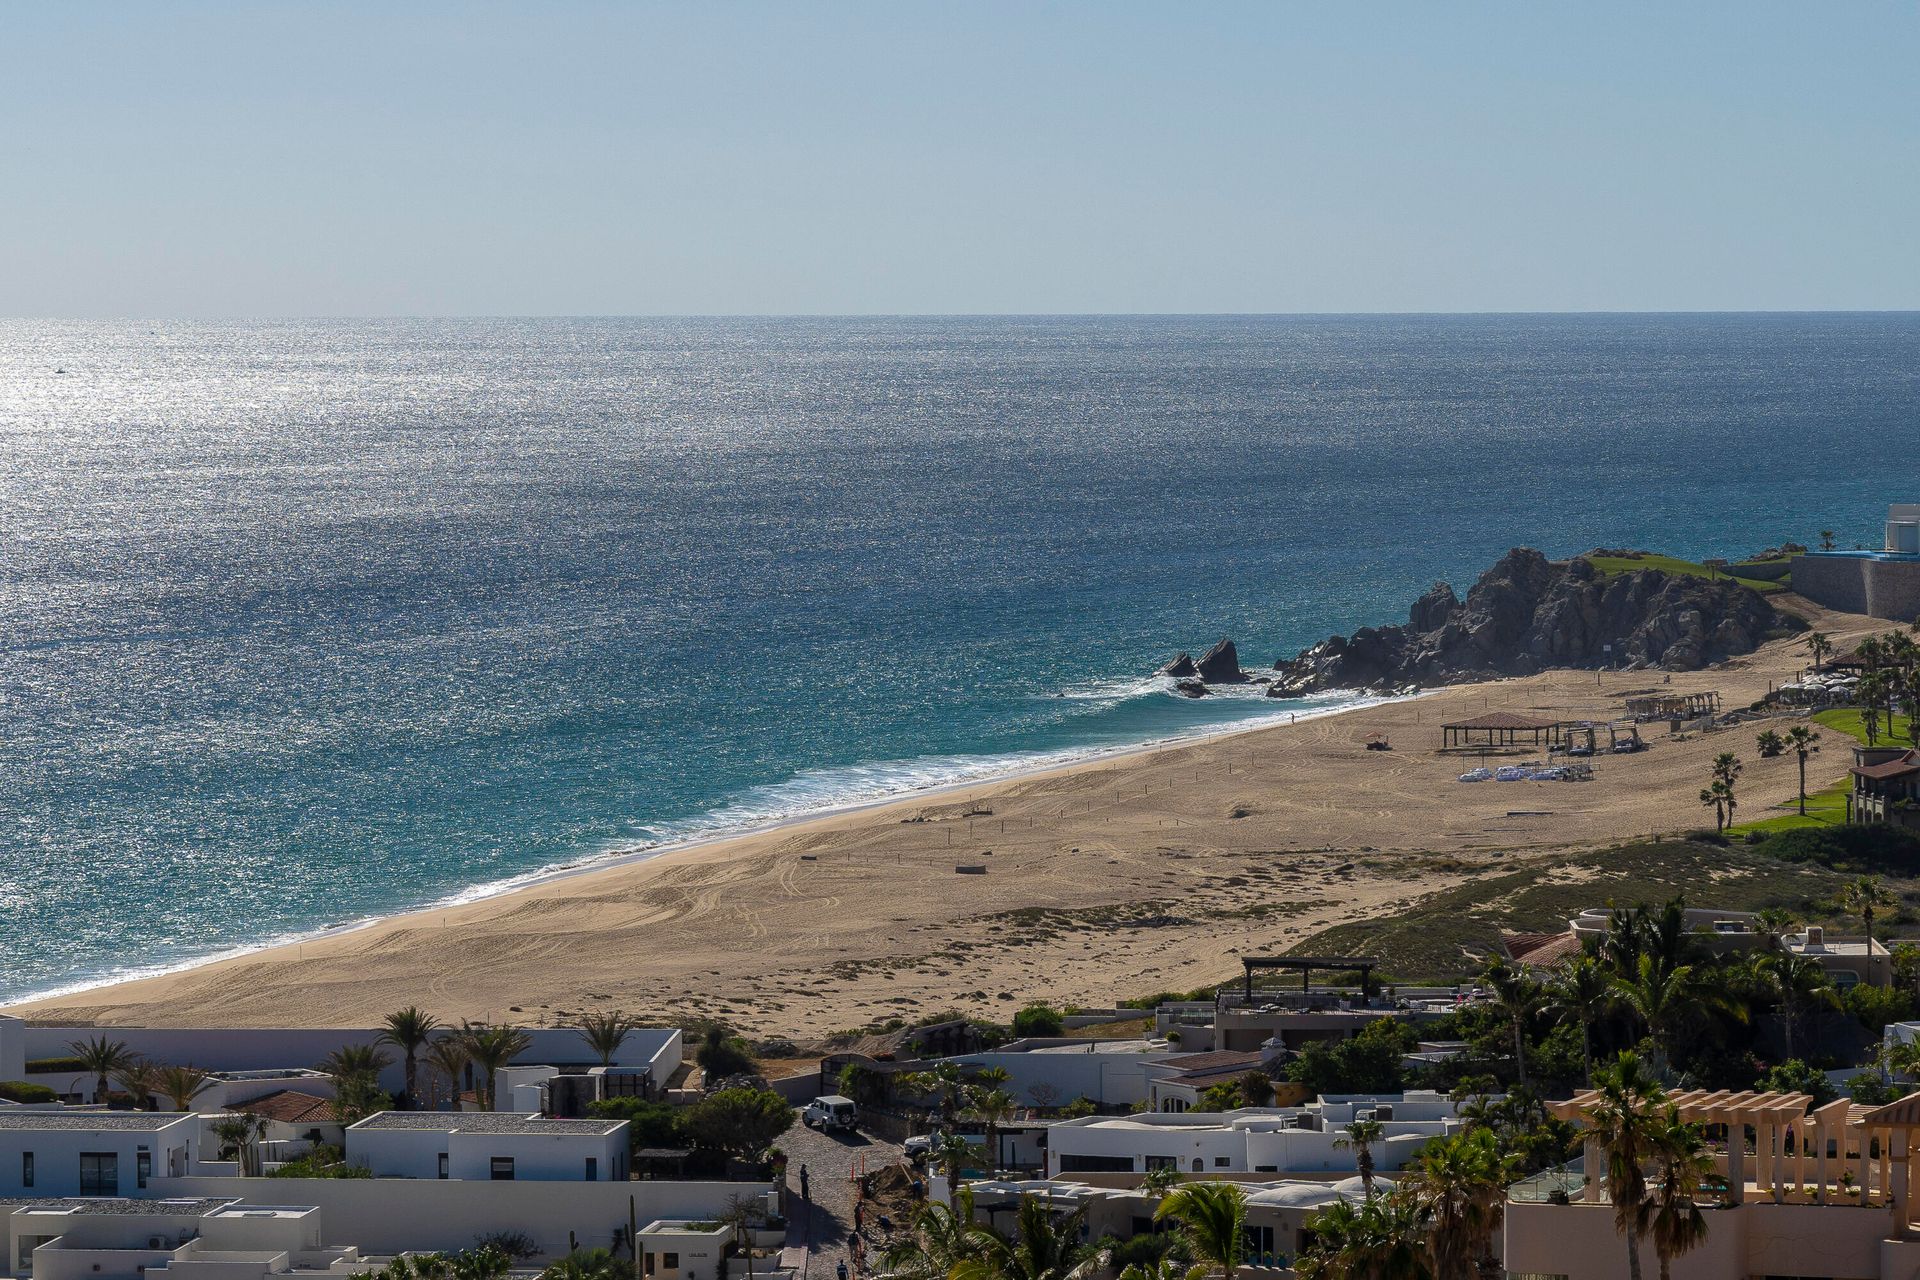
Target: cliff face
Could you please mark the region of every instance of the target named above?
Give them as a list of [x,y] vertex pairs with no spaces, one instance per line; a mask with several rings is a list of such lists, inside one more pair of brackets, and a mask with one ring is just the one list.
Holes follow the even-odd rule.
[[1350,637],[1334,637],[1276,665],[1279,675],[1268,691],[1272,696],[1292,696],[1325,689],[1391,689],[1532,672],[1551,667],[1618,666],[1691,670],[1754,649],[1771,634],[1803,629],[1803,621],[1778,611],[1753,590],[1724,579],[1713,581],[1650,569],[1604,577],[1583,557],[1558,565],[1533,549],[1515,548],[1481,576],[1462,602],[1448,584],[1438,584],[1413,604],[1408,624],[1362,629]]

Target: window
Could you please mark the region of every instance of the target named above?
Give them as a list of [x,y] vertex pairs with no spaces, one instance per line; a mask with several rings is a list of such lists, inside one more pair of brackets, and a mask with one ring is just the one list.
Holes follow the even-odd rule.
[[492,1180],[515,1180],[515,1162],[513,1157],[493,1157],[490,1162],[490,1172]]
[[679,1266],[679,1260],[677,1252],[664,1252],[660,1255],[661,1261],[661,1268],[665,1270],[677,1270]]
[[1242,1229],[1250,1261],[1264,1259],[1274,1253],[1274,1235],[1272,1226],[1249,1225]]
[[1192,1171],[1195,1173],[1203,1172],[1205,1167],[1203,1158],[1195,1157],[1192,1162]]
[[35,1157],[33,1152],[24,1152],[22,1156],[22,1168],[21,1183],[24,1188],[32,1188],[35,1183]]
[[585,1181],[597,1181],[598,1162],[596,1157],[586,1157],[585,1162]]
[[444,1152],[438,1154],[438,1166],[437,1175],[439,1179],[444,1180],[448,1179],[450,1173],[448,1153]]
[[138,1188],[144,1189],[148,1186],[148,1182],[152,1172],[152,1154],[148,1148],[139,1148],[136,1154],[136,1180]]
[[1184,1113],[1188,1108],[1188,1104],[1184,1099],[1171,1097],[1163,1100],[1161,1108],[1163,1113]]
[[1176,1157],[1161,1155],[1146,1155],[1145,1160],[1145,1171],[1150,1172],[1162,1169],[1177,1169],[1178,1162]]
[[1213,1165],[1217,1168],[1224,1168],[1230,1166],[1230,1157],[1215,1157]]
[[81,1196],[117,1196],[119,1192],[117,1164],[117,1153],[80,1153],[79,1192]]

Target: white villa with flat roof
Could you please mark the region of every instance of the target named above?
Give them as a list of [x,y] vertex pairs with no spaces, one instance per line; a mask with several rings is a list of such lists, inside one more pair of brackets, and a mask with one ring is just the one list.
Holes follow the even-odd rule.
[[202,1119],[196,1114],[170,1113],[44,1110],[21,1107],[0,1109],[0,1196],[114,1196],[139,1194],[154,1176],[185,1176],[194,1160]]
[[276,1276],[353,1276],[371,1266],[354,1247],[325,1247],[317,1207],[244,1205],[228,1197],[150,1200],[64,1198],[22,1202],[0,1202],[0,1277],[31,1277],[35,1280],[147,1280],[217,1276],[224,1280],[262,1280]]
[[1386,1133],[1371,1151],[1377,1170],[1396,1171],[1430,1139],[1461,1128],[1452,1100],[1428,1090],[1398,1095],[1325,1097],[1300,1107],[1243,1109],[1227,1112],[1142,1113],[1123,1117],[1090,1117],[1057,1123],[1047,1131],[1047,1172],[1050,1177],[1105,1173],[1141,1174],[1168,1167],[1185,1174],[1266,1174],[1354,1172],[1357,1152],[1336,1144],[1346,1137],[1345,1126],[1357,1119],[1377,1119]]
[[345,1130],[347,1162],[366,1167],[377,1177],[481,1181],[625,1181],[629,1144],[627,1120],[555,1119],[517,1113],[383,1112],[350,1125]]

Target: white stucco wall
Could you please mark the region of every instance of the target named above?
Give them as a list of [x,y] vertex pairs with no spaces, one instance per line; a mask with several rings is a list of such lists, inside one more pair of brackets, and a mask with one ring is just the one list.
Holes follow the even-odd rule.
[[586,1181],[586,1159],[597,1160],[596,1180],[609,1180],[617,1170],[624,1178],[627,1135],[623,1129],[607,1135],[489,1134],[454,1133],[447,1139],[452,1179],[491,1180],[491,1162],[496,1156],[515,1160],[514,1180],[559,1181]]
[[[123,1195],[137,1194],[138,1152],[143,1146],[151,1153],[153,1176],[162,1178],[177,1169],[184,1172],[192,1158],[199,1123],[197,1118],[187,1117],[157,1132],[103,1130],[17,1130],[0,1128],[0,1196],[62,1197],[80,1195],[80,1157],[82,1153],[114,1153],[117,1157],[118,1192]],[[34,1182],[30,1188],[23,1181],[26,1153],[33,1154]]]

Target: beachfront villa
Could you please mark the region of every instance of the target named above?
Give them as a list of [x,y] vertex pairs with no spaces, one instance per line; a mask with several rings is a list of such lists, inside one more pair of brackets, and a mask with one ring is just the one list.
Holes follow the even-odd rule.
[[1920,750],[1888,746],[1854,746],[1854,763],[1850,770],[1853,787],[1847,796],[1847,820],[1859,823],[1887,823],[1920,828]]
[[556,1119],[518,1113],[382,1112],[345,1128],[346,1161],[368,1168],[377,1177],[472,1181],[626,1181],[629,1146],[627,1120]]
[[1048,1132],[1046,1168],[1049,1176],[1116,1173],[1138,1175],[1164,1168],[1190,1175],[1269,1175],[1351,1173],[1357,1170],[1357,1151],[1345,1143],[1347,1126],[1358,1120],[1378,1120],[1385,1133],[1370,1149],[1377,1170],[1397,1170],[1430,1139],[1459,1130],[1456,1106],[1447,1096],[1428,1090],[1402,1094],[1324,1096],[1302,1106],[1246,1108],[1225,1112],[1143,1113],[1121,1117],[1089,1117],[1055,1123]]
[[46,1110],[26,1107],[0,1107],[0,1197],[134,1196],[147,1189],[154,1176],[185,1176],[194,1162],[201,1131],[200,1115],[173,1113]]
[[[1707,1239],[1676,1265],[1679,1274],[1704,1280],[1741,1280],[1753,1276],[1845,1277],[1908,1280],[1920,1270],[1920,1234],[1916,1228],[1909,1167],[1920,1133],[1920,1096],[1869,1109],[1844,1098],[1809,1112],[1807,1094],[1692,1090],[1671,1096],[1684,1121],[1710,1126],[1717,1169],[1727,1184],[1724,1202],[1704,1208]],[[1516,1187],[1507,1206],[1503,1261],[1508,1275],[1564,1276],[1565,1280],[1614,1280],[1627,1274],[1627,1261],[1603,1175],[1577,1180],[1564,1198],[1537,1180]],[[1599,1095],[1587,1092],[1548,1106],[1560,1118],[1585,1128]],[[1651,1241],[1642,1240],[1642,1274],[1658,1274],[1658,1261]],[[1587,1171],[1605,1170],[1604,1156],[1589,1139],[1583,1165]]]
[[[1685,908],[1684,925],[1691,944],[1715,956],[1754,950],[1779,950],[1803,956],[1818,962],[1831,982],[1840,989],[1859,984],[1887,987],[1893,980],[1891,953],[1886,942],[1861,936],[1831,934],[1818,925],[1795,933],[1772,933],[1763,928],[1756,913],[1710,908]],[[1611,927],[1614,913],[1607,907],[1593,907],[1570,919],[1566,930],[1556,933],[1506,933],[1501,940],[1501,955],[1513,964],[1538,970],[1552,969],[1581,954],[1585,948],[1603,943]]]
[[18,1204],[0,1204],[0,1277],[40,1280],[139,1280],[217,1276],[224,1280],[263,1280],[278,1276],[352,1276],[374,1265],[352,1246],[324,1246],[319,1210],[313,1206],[245,1205],[230,1197],[145,1200],[52,1197]]
[[1920,504],[1892,504],[1888,509],[1883,547],[1878,550],[1809,551],[1793,556],[1790,567],[1793,589],[1798,594],[1830,609],[1905,622],[1920,618]]

